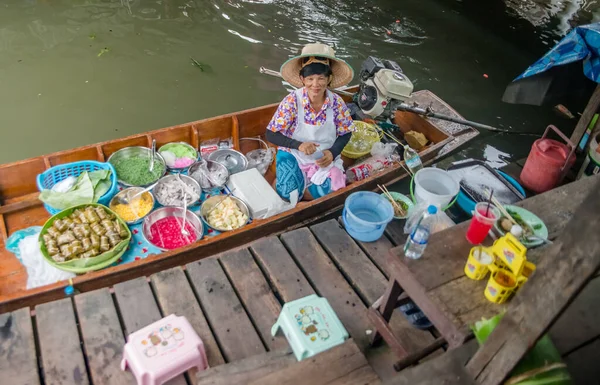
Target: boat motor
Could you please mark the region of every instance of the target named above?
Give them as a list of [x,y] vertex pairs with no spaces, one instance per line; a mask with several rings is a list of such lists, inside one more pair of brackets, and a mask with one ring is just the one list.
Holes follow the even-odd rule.
[[363,113],[377,120],[385,120],[393,118],[395,112],[398,106],[408,99],[409,99],[413,90],[413,84],[403,72],[399,65],[395,62],[390,60],[384,60],[371,56],[362,65],[359,76],[360,80],[360,88],[356,98],[356,103]]

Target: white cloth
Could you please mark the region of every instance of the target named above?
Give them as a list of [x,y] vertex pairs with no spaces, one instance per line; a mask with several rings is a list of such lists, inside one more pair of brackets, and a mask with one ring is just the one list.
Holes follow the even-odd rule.
[[39,233],[25,237],[21,240],[18,245],[22,262],[26,269],[28,275],[26,288],[29,289],[54,283],[60,281],[75,277],[75,274],[58,269],[48,263],[44,258],[41,252],[38,239]]
[[[295,90],[298,115],[295,129],[292,135],[292,138],[301,142],[312,142],[318,144],[318,151],[311,155],[307,155],[297,149],[292,149],[291,152],[300,165],[314,164],[316,160],[323,156],[323,151],[330,149],[337,138],[337,130],[334,120],[334,112],[331,106],[332,102],[328,105],[326,112],[326,120],[325,124],[320,126],[307,124],[305,120],[304,108],[302,104],[303,94],[303,88]],[[340,155],[328,166],[320,169],[312,176],[310,180],[313,184],[320,185],[329,177],[331,168],[336,167],[343,171],[343,163]],[[333,94],[327,89],[327,97],[333,102]]]

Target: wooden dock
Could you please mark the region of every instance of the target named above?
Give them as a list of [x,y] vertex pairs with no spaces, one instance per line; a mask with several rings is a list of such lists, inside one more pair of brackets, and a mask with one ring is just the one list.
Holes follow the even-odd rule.
[[[204,343],[211,369],[198,374],[189,372],[169,382],[170,385],[201,384],[292,383],[301,379],[312,384],[375,384],[397,376],[392,365],[397,359],[386,344],[373,348],[369,346],[374,328],[367,315],[367,308],[384,293],[390,272],[387,259],[389,250],[403,242],[402,223],[395,221],[389,225],[385,236],[373,243],[355,242],[343,229],[337,220],[333,219],[312,226],[261,239],[244,247],[188,264],[98,290],[0,315],[0,379],[12,379],[10,384],[76,384],[115,385],[135,383],[133,374],[119,370],[122,349],[129,334],[169,314],[186,316]],[[346,343],[319,356],[319,360],[309,360],[297,363],[283,335],[271,336],[270,329],[285,303],[314,293],[327,298],[351,336]],[[552,337],[569,364],[579,372],[587,371],[585,378],[600,378],[597,366],[585,364],[592,358],[600,356],[600,281],[597,277],[580,295],[551,331]],[[439,335],[437,331],[422,331],[412,327],[397,310],[390,321],[390,328],[410,351],[418,351],[431,345]],[[464,236],[464,228],[457,226],[433,237]],[[569,195],[570,189],[579,191],[592,183],[579,182],[568,186],[561,194]],[[444,354],[440,348],[432,357]]]

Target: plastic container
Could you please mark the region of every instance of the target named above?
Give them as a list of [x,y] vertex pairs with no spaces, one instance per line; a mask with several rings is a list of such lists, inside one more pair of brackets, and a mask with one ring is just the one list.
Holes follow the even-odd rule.
[[387,225],[393,218],[393,208],[390,202],[385,198],[373,192],[366,192],[362,191],[353,193],[346,199],[342,217],[346,230],[354,239],[364,242],[371,242],[375,241],[381,237]]
[[494,205],[487,202],[481,202],[476,204],[472,219],[466,234],[467,241],[474,245],[481,244],[486,238],[488,233],[494,224],[500,217],[500,212]]
[[427,211],[419,221],[413,231],[409,235],[406,242],[405,241],[404,252],[405,256],[412,259],[419,259],[423,254],[427,245],[431,233],[432,221],[437,213],[437,208],[433,204],[427,207]]
[[[103,163],[95,161],[81,161],[55,166],[38,175],[36,181],[39,192],[46,189],[51,189],[54,185],[70,176],[77,177],[85,171],[91,172],[101,170],[111,170],[111,188],[99,199],[97,203],[108,206],[110,201],[117,191],[118,188],[116,171],[110,163]],[[44,204],[45,209],[52,215],[59,213],[61,210],[55,209],[48,205]]]
[[282,200],[272,187],[256,168],[254,168],[232,175],[229,179],[226,185],[229,190],[237,197],[241,199],[246,204],[250,211],[252,217],[256,219],[264,218],[267,213],[275,207],[279,206]]
[[[549,125],[546,129],[542,138],[535,141],[520,175],[520,180],[525,187],[537,193],[541,193],[550,190],[560,183],[568,171],[573,165],[575,161],[573,154],[575,150],[575,145],[560,131],[554,125]],[[545,138],[551,129],[557,133],[567,144],[566,145],[555,140]]]
[[458,193],[460,188],[458,183],[451,177],[447,171],[441,169],[428,167],[420,170],[414,175],[414,194],[417,204],[422,202],[442,207],[447,206]]

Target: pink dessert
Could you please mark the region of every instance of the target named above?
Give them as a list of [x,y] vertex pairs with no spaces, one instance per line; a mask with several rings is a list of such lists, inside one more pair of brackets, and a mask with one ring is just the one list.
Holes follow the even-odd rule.
[[182,219],[177,217],[169,217],[163,218],[155,222],[150,228],[150,242],[161,248],[172,250],[181,247],[194,243],[197,239],[196,230],[188,223],[186,223],[185,228],[188,232],[190,236],[185,236],[181,234]]

